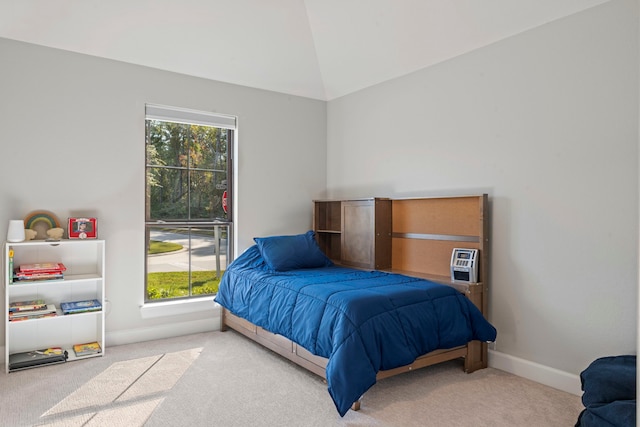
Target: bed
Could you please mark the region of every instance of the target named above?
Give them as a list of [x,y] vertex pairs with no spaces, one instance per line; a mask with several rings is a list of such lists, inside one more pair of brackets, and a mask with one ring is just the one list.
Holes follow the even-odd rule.
[[315,241],[314,231],[299,235],[256,238],[256,243],[231,263],[223,277],[215,300],[223,307],[223,329],[229,326],[326,379],[329,393],[340,415],[344,416],[350,408],[358,409],[360,397],[381,378],[447,360],[464,357],[468,372],[476,369],[473,343],[477,344],[496,340],[496,330],[484,317],[482,311],[458,289],[422,278],[385,271],[365,270],[336,265],[324,255]]

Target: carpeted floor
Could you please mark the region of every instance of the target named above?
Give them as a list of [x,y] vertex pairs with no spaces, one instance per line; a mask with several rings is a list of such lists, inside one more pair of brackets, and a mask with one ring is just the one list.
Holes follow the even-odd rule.
[[0,424],[10,426],[149,426],[388,426],[573,426],[582,407],[579,397],[491,368],[464,374],[461,361],[448,362],[380,381],[364,395],[360,412],[349,411],[343,419],[338,415],[322,380],[232,331],[206,333],[136,344],[107,348],[103,357],[0,375]]

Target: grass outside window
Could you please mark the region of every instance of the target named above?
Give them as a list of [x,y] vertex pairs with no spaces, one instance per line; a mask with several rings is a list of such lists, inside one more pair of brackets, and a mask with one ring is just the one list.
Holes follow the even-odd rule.
[[[147,276],[147,286],[149,299],[161,299],[185,297],[189,296],[189,271],[180,271],[178,272],[165,272],[149,273]],[[204,271],[191,271],[192,289],[192,295],[215,295],[218,291],[220,278],[216,277],[216,270],[208,270]],[[181,250],[184,246],[170,242],[150,241],[149,254],[162,254]]]

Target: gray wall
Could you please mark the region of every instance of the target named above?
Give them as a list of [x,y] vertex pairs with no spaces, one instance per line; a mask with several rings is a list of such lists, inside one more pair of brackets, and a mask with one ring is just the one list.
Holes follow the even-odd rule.
[[499,330],[493,360],[525,365],[530,362],[576,375],[597,356],[636,353],[638,249],[638,16],[636,0],[614,1],[527,32],[441,64],[355,93],[328,103],[328,195],[337,197],[388,196],[397,197],[488,192],[491,202],[492,254],[488,317]]
[[3,165],[0,169],[0,235],[5,236],[9,219],[20,219],[33,209],[51,210],[62,220],[75,215],[91,215],[98,218],[99,237],[106,240],[107,345],[218,328],[216,311],[210,309],[192,314],[143,318],[140,309],[143,299],[144,259],[144,106],[146,102],[237,115],[240,125],[238,136],[238,250],[250,246],[254,236],[282,233],[304,232],[311,227],[312,199],[324,191],[326,168],[326,102],[226,84],[8,40],[0,38],[0,122]]

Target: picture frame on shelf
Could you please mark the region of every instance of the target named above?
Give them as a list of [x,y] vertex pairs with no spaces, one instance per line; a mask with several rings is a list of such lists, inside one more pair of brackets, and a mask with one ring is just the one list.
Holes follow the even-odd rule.
[[97,218],[68,218],[68,235],[69,239],[93,239],[97,238]]

